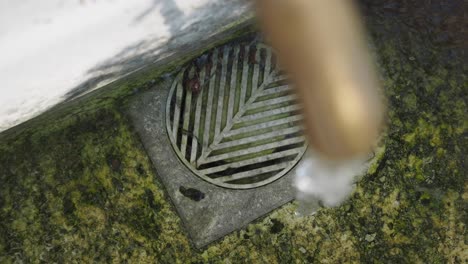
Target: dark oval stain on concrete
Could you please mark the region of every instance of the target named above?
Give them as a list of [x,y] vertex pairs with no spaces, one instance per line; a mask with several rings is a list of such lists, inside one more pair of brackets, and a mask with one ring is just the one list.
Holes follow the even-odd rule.
[[199,190],[198,189],[190,188],[185,188],[184,186],[180,186],[179,190],[182,195],[189,198],[194,201],[198,201],[197,202],[205,198],[205,194]]

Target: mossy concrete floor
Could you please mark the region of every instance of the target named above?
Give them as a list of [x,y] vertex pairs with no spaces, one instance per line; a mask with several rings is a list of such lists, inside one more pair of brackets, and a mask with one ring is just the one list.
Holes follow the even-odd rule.
[[359,182],[353,196],[340,207],[320,210],[315,216],[295,217],[296,202],[288,204],[246,227],[201,250],[195,250],[191,245],[172,206],[124,112],[126,102],[135,91],[157,86],[162,70],[154,69],[115,84],[105,92],[98,92],[0,136],[0,262],[52,262],[63,263],[112,262],[161,263],[313,263],[369,262],[402,263],[466,263],[468,251],[466,231],[468,204],[468,183],[466,178],[467,128],[466,110],[468,82],[463,58],[455,56],[423,31],[414,28],[410,22],[378,13],[366,18],[389,102],[389,121],[381,152],[376,155],[374,164]]

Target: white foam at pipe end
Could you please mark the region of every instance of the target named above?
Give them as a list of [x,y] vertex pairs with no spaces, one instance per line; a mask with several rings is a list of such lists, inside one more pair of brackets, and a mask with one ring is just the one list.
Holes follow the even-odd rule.
[[353,189],[353,185],[355,176],[359,175],[367,168],[365,159],[358,159],[336,162],[322,159],[316,155],[309,155],[299,166],[296,171],[294,183],[297,193],[297,199],[299,203],[298,213],[302,215],[309,215],[314,213],[319,207],[319,200],[326,206],[331,207],[339,205],[349,196]]

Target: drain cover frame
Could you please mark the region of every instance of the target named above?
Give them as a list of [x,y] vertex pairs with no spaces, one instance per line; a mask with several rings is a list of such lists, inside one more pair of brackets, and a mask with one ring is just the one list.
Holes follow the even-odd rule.
[[[191,241],[196,248],[201,248],[222,237],[249,224],[249,223],[294,199],[295,191],[292,184],[295,167],[278,179],[268,184],[256,188],[244,189],[234,189],[222,187],[211,183],[195,175],[181,160],[177,155],[170,142],[166,127],[166,104],[168,96],[176,75],[172,78],[166,78],[147,91],[139,94],[132,98],[127,111],[134,128],[138,134],[145,149],[154,167],[156,180],[161,182],[181,219],[185,230]],[[199,197],[188,197],[184,190],[194,191]],[[303,162],[301,158],[297,166]]]
[[302,115],[298,112],[300,108],[292,89],[276,65],[274,55],[269,47],[261,43],[252,45],[227,45],[216,48],[200,57],[179,72],[172,84],[166,104],[166,127],[170,141],[178,157],[194,174],[211,183],[225,188],[240,189],[254,188],[268,184],[280,178],[296,165],[303,155],[307,147],[300,122]]

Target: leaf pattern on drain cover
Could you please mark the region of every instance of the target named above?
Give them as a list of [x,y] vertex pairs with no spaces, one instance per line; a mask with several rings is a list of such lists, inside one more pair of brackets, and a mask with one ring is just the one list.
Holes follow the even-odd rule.
[[261,43],[253,46],[242,45],[221,47],[197,59],[178,75],[171,88],[166,109],[166,124],[170,140],[178,156],[195,174],[212,183],[229,188],[254,188],[271,182],[282,176],[296,164],[306,149],[306,144],[302,133],[300,109],[284,75],[279,71],[272,50]]

